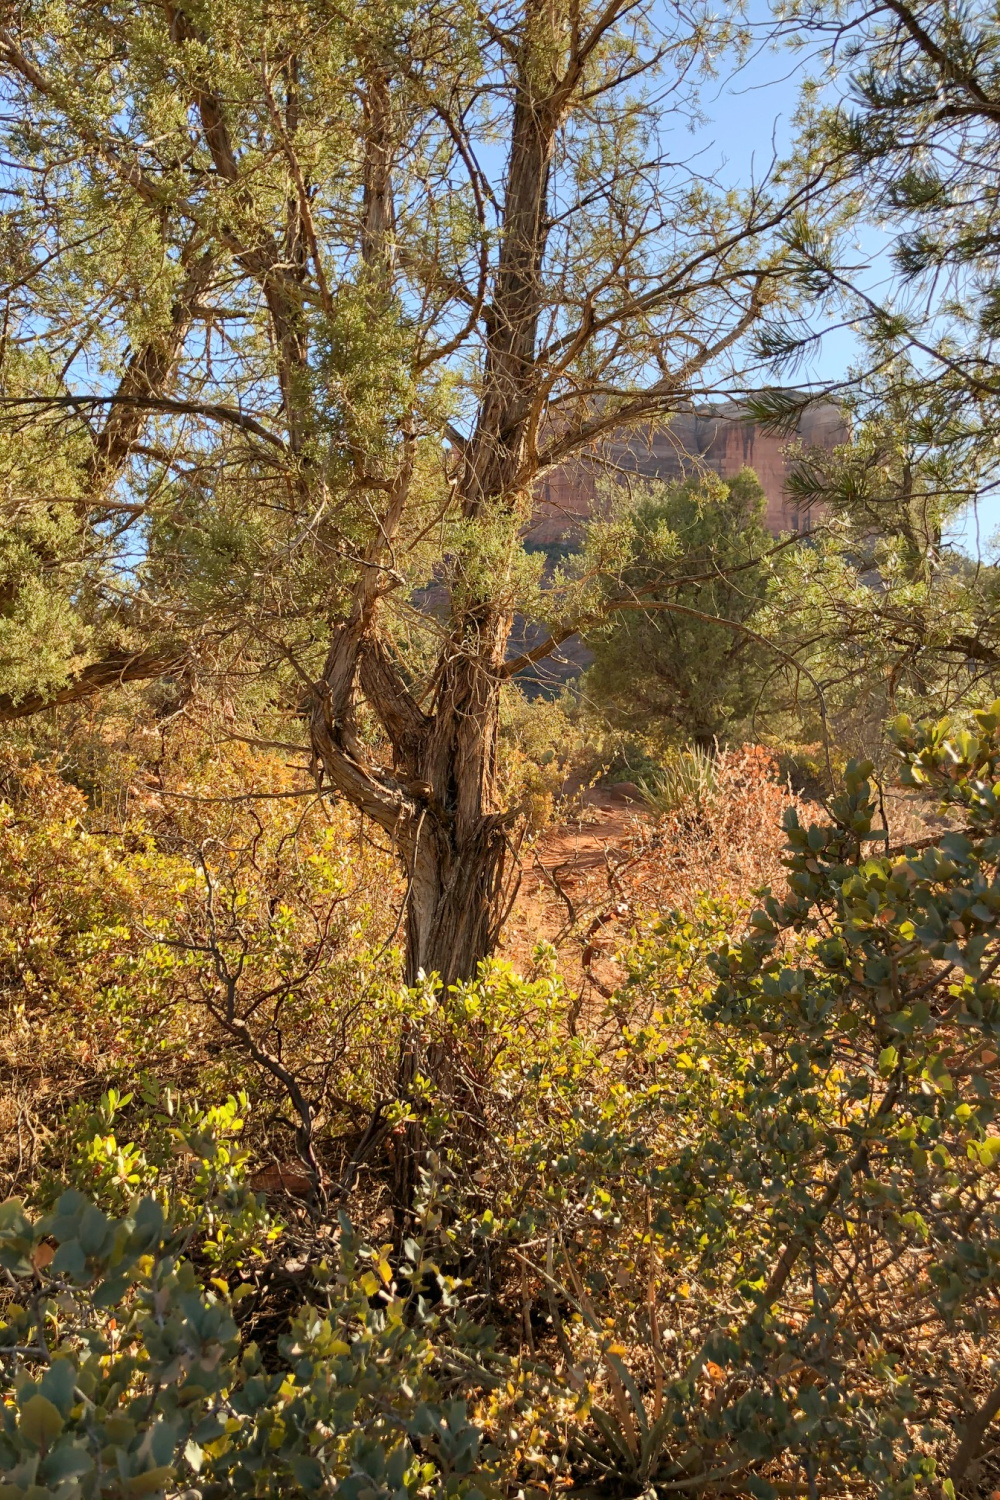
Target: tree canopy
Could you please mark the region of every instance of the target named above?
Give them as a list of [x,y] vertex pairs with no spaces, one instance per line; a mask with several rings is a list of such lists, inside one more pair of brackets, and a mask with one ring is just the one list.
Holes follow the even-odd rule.
[[[6,712],[12,716],[120,679],[162,673],[265,675],[267,700],[309,717],[311,751],[327,782],[392,836],[409,877],[409,971],[470,972],[492,944],[512,877],[508,811],[497,800],[495,773],[498,694],[520,663],[506,659],[513,614],[537,608],[540,570],[520,541],[537,477],[614,429],[687,407],[735,379],[744,337],[767,310],[799,297],[798,263],[782,231],[817,205],[821,168],[726,194],[674,157],[670,135],[692,106],[694,82],[732,32],[707,12],[619,5],[547,9],[530,0],[499,13],[464,4],[342,15],[305,5],[273,18],[251,5],[196,15],[181,8],[38,7],[4,34],[0,58],[17,120],[7,128],[7,244],[12,257],[3,392],[11,484]],[[52,618],[45,653],[25,657],[25,614]],[[443,608],[415,610],[412,590],[433,578]],[[585,587],[562,601],[570,623],[593,605]],[[44,457],[23,474],[24,434]]]
[[[622,727],[643,730],[680,744],[690,741],[706,746],[719,739],[736,738],[751,725],[766,679],[784,666],[753,623],[773,590],[783,551],[762,525],[764,492],[751,470],[730,481],[692,479],[679,487],[646,486],[642,498],[633,497],[628,519],[633,531],[627,548],[628,562],[613,583],[616,600],[631,589],[634,609],[617,608],[595,633],[586,636],[595,656],[585,687]],[[658,608],[672,601],[687,606],[689,614]]]

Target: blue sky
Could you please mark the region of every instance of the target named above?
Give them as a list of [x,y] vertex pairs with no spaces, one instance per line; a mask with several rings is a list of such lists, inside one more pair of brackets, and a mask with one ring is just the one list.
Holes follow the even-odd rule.
[[[820,71],[810,54],[762,45],[754,49],[739,70],[724,68],[704,86],[701,100],[705,123],[695,129],[690,140],[699,152],[706,173],[714,173],[725,186],[741,187],[765,171],[774,154],[786,154],[794,138],[794,118],[804,78]],[[954,528],[951,540],[971,555],[986,558],[1000,550],[989,542],[1000,530],[1000,493],[987,495],[967,511]],[[802,379],[835,382],[843,378],[857,354],[856,342],[848,328],[828,328],[813,357],[800,373]],[[884,252],[885,238],[874,225],[858,225],[859,261],[866,261],[865,286],[874,292],[887,290],[891,270]],[[767,13],[757,0],[751,0],[750,15]]]

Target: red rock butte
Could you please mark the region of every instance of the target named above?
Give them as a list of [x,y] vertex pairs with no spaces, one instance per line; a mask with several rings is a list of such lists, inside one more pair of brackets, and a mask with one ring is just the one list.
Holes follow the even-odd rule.
[[847,441],[848,427],[841,409],[828,401],[805,408],[796,432],[789,438],[765,430],[733,403],[675,415],[667,422],[652,424],[604,442],[593,454],[571,461],[550,472],[540,483],[538,500],[527,538],[538,546],[570,542],[581,523],[597,511],[599,482],[606,475],[625,485],[636,479],[676,482],[707,471],[729,480],[746,468],[753,469],[766,494],[765,524],[773,534],[810,530],[810,516],[790,502],[786,487],[791,461],[787,452],[792,443],[828,450]]

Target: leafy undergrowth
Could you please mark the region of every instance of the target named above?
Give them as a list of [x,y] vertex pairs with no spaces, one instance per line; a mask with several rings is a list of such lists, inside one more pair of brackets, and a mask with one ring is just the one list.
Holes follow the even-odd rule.
[[[545,947],[526,976],[497,961],[472,985],[401,993],[394,982],[387,872],[354,856],[337,811],[189,803],[182,823],[97,834],[76,796],[47,773],[25,771],[1,821],[9,1173],[20,1197],[0,1217],[0,1259],[9,1283],[0,1346],[5,1402],[0,1452],[5,1497],[296,1495],[703,1495],[988,1496],[999,1482],[992,1423],[1000,1407],[1000,1067],[1000,707],[973,728],[896,726],[903,781],[932,787],[957,824],[924,847],[886,848],[876,792],[856,765],[821,823],[789,809],[783,865],[767,840],[751,865],[750,820],[784,799],[780,787],[689,818],[714,841],[716,873],[662,866],[677,901],[659,908],[649,879],[619,948],[621,973],[610,997],[584,1011]],[[38,1076],[51,1079],[47,1115],[23,1103]],[[753,867],[774,879],[774,893],[749,909]]]

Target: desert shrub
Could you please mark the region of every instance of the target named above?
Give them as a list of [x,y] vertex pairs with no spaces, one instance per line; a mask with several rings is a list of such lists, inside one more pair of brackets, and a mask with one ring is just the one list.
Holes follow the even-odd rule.
[[[528,1353],[545,1360],[578,1406],[560,1447],[540,1416],[539,1470],[627,1494],[659,1489],[768,1496],[810,1490],[888,1497],[990,1485],[987,1431],[1000,1403],[998,1292],[1000,1285],[1000,1138],[997,1133],[1000,925],[1000,704],[971,735],[949,726],[895,729],[905,780],[931,785],[964,826],[920,847],[886,849],[876,793],[863,766],[851,765],[828,824],[808,827],[790,810],[784,892],[768,895],[743,935],[729,936],[735,912],[722,900],[703,899],[689,915],[664,916],[631,953],[629,979],[609,1001],[604,1020],[567,1038],[560,1019],[546,1032],[522,1023],[514,1044],[496,1045],[476,1100],[486,1123],[473,1154],[439,1139],[452,1182],[451,1240],[462,1247],[471,1282]],[[505,1036],[492,1005],[496,976],[474,994],[485,1035]]]
[[704,894],[748,906],[764,884],[780,887],[784,879],[782,818],[789,805],[805,814],[806,805],[791,793],[775,756],[761,746],[748,745],[717,752],[703,775],[698,769],[680,777],[663,815],[648,841],[647,867],[642,878],[642,911],[655,914],[674,908],[693,908]]
[[503,696],[499,745],[499,774],[507,801],[521,809],[530,833],[538,831],[551,822],[563,785],[573,763],[578,737],[564,704],[548,699],[528,699],[514,683]]
[[[21,1087],[35,1094],[56,1089],[71,1096],[99,1057],[110,1074],[126,1060],[141,1016],[157,1027],[159,1043],[167,1049],[176,1035],[157,1000],[136,930],[143,912],[153,921],[165,915],[183,871],[176,859],[158,852],[151,837],[139,833],[126,849],[120,841],[88,830],[84,797],[54,773],[28,766],[19,768],[14,800],[0,803],[0,998],[5,1014],[1,1046],[11,1082],[9,1100]],[[123,1026],[124,1009],[136,1020]]]
[[[360,1020],[354,1098],[387,1089],[371,1171],[388,1183],[404,1148],[422,1168],[413,1200],[392,1205],[355,1180],[328,1181],[308,1217],[280,1224],[248,1188],[262,1137],[252,1115],[273,1105],[234,1097],[209,1108],[154,1088],[67,1115],[60,1147],[74,1196],[62,1199],[54,1164],[33,1189],[34,1209],[7,1208],[3,1245],[17,1289],[6,1317],[4,1479],[22,1494],[63,1483],[106,1493],[388,1493],[586,1489],[607,1494],[861,1495],[986,1494],[997,1484],[988,1431],[1000,1404],[1000,1139],[995,1108],[1000,1082],[1000,704],[969,732],[950,725],[894,728],[903,780],[934,791],[957,826],[907,847],[889,847],[867,767],[852,765],[826,822],[808,827],[802,807],[788,809],[781,881],[749,912],[744,890],[717,889],[640,920],[622,952],[624,978],[604,1004],[582,1014],[551,950],[540,950],[527,978],[494,961],[474,983],[388,995]],[[750,751],[723,770],[761,820],[783,796]],[[294,1265],[281,1309],[264,1308],[275,1265]],[[78,1469],[51,1481],[42,1467],[61,1443]],[[716,863],[730,822],[708,799]],[[172,948],[164,960],[199,971],[207,956]],[[404,1082],[390,1065],[403,1036],[412,1065]],[[89,1224],[95,1248],[75,1252]],[[170,1339],[153,1331],[158,1306]]]
[[57,773],[28,763],[8,768],[8,802],[0,804],[0,1001],[6,1013],[2,1049],[9,1079],[0,1125],[23,1176],[48,1155],[58,1161],[76,1110],[88,1112],[107,1091],[218,1097],[248,1087],[262,1105],[255,1118],[258,1152],[321,1179],[325,1170],[312,1140],[322,1130],[327,1164],[334,1172],[364,1132],[378,1098],[388,1091],[403,1000],[395,979],[396,882],[388,856],[362,845],[353,816],[278,780],[278,796],[256,800],[255,786],[271,779],[273,767],[239,752],[180,767],[137,805],[127,826],[117,830]]
[[653,742],[610,725],[602,712],[570,686],[557,698],[528,698],[513,683],[503,698],[499,750],[499,772],[506,800],[520,810],[529,838],[549,825],[558,813],[572,809],[579,793],[602,782],[655,776],[661,757]]
[[498,768],[505,799],[521,813],[529,839],[558,819],[580,811],[580,794],[598,785],[626,781],[648,786],[654,794],[664,775],[664,763],[680,760],[680,752],[665,755],[662,742],[656,736],[610,722],[601,705],[576,683],[569,684],[557,698],[531,698],[522,693],[515,682],[509,685],[502,702]]
[[608,851],[607,857],[552,870],[544,883],[536,878],[537,898],[545,903],[549,929],[559,949],[561,969],[568,979],[580,972],[584,993],[590,986],[606,997],[621,980],[630,951],[661,913],[677,909],[692,912],[709,896],[729,909],[729,933],[745,929],[759,889],[769,883],[780,889],[784,883],[782,814],[787,806],[805,806],[789,790],[775,757],[761,747],[746,746],[718,753],[713,759],[710,787],[684,799],[654,821],[632,817],[620,842]]
[[689,919],[665,917],[634,960],[629,982],[610,1002],[620,1021],[617,1055],[604,1054],[605,1084],[562,1117],[560,1142],[535,1135],[541,1182],[530,1198],[535,1292],[560,1324],[566,1377],[596,1390],[591,1426],[581,1425],[569,1445],[578,1481],[707,1492],[724,1481],[738,1493],[769,1496],[793,1486],[898,1497],[930,1484],[986,1483],[980,1450],[1000,1400],[997,1293],[1000,1282],[1000,1139],[995,1131],[1000,997],[994,975],[1000,952],[1000,892],[996,872],[1000,811],[1000,704],[970,735],[942,724],[927,732],[896,726],[905,779],[932,785],[964,825],[930,846],[886,851],[875,796],[864,766],[851,766],[831,824],[807,828],[788,814],[787,891],[767,897],[743,940],[726,940],[727,912],[711,902]]
[[[0,1324],[0,1379],[4,1400],[0,1433],[0,1466],[6,1500],[178,1494],[214,1500],[228,1495],[477,1496],[493,1465],[481,1429],[459,1390],[489,1351],[489,1340],[453,1318],[453,1297],[445,1282],[434,1310],[414,1292],[398,1292],[383,1247],[367,1246],[342,1219],[329,1258],[313,1265],[309,1301],[296,1311],[274,1362],[240,1336],[240,1306],[253,1297],[249,1249],[222,1274],[205,1275],[197,1266],[206,1226],[249,1215],[267,1228],[259,1205],[231,1171],[218,1172],[218,1153],[204,1131],[184,1137],[205,1166],[199,1192],[179,1215],[150,1196],[136,1198],[122,1217],[110,1217],[77,1190],[64,1192],[47,1215],[32,1219],[15,1199],[0,1208],[0,1260],[15,1293]],[[428,1270],[419,1240],[405,1250],[410,1289]],[[447,1323],[452,1371],[450,1379],[435,1360],[435,1339]]]

